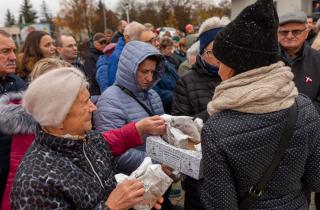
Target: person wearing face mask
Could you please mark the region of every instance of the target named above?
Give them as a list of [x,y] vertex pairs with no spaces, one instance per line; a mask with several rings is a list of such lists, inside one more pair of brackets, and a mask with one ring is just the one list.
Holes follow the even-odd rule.
[[52,57],[56,55],[56,48],[54,44],[54,41],[51,36],[47,33],[43,31],[33,31],[28,34],[24,44],[20,50],[17,59],[17,75],[21,78],[26,82],[30,82],[30,73],[31,73],[36,62],[43,58],[47,58]]
[[191,71],[180,78],[174,91],[173,96],[172,115],[185,115],[198,117],[206,121],[208,114],[206,109],[207,104],[212,98],[215,87],[219,84],[221,80],[218,74],[219,63],[212,53],[212,48],[214,43],[214,39],[217,34],[224,26],[228,24],[229,20],[225,18],[221,19],[217,17],[212,17],[203,22],[199,30],[199,43],[200,41],[199,54],[196,58],[196,63],[192,67],[192,71]]
[[[229,23],[229,19],[225,18],[212,17],[204,21],[200,27],[199,32],[200,50],[199,55],[197,55],[196,62],[192,67],[191,71],[190,71],[179,79],[173,94],[173,102],[171,114],[174,115],[185,115],[201,118],[205,123],[209,116],[206,109],[208,103],[212,98],[215,88],[221,81],[221,80],[218,74],[219,63],[212,52],[215,37],[221,29]],[[199,182],[191,177],[187,177],[183,182],[183,187],[186,191],[185,196],[185,201],[184,205],[186,210],[197,210],[204,209],[200,203],[199,190]]]

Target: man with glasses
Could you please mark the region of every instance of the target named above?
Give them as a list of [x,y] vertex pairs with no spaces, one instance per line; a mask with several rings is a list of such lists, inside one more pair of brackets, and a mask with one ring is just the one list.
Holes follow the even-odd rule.
[[320,53],[309,46],[306,42],[308,36],[309,30],[307,26],[307,15],[303,12],[293,12],[287,13],[279,17],[279,21],[278,38],[281,48],[281,56],[283,61],[287,63],[291,67],[294,74],[294,81],[299,92],[304,94],[308,96],[313,102],[319,113],[320,111]]
[[93,96],[100,95],[100,90],[96,80],[96,64],[98,59],[100,55],[103,55],[103,49],[106,47],[107,43],[107,39],[103,33],[96,33],[93,37],[93,46],[88,49],[86,54],[85,63],[84,61],[85,70],[85,74],[88,79],[90,85],[89,88],[90,95]]

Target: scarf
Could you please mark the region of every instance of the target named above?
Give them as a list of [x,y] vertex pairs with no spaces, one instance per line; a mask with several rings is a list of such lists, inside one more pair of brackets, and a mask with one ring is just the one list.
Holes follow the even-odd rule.
[[218,86],[216,88],[212,101],[209,102],[207,106],[207,110],[210,115],[214,113],[223,111],[224,110],[233,110],[246,113],[261,114],[278,111],[289,108],[294,102],[295,98],[298,94],[298,92],[293,81],[293,75],[290,68],[280,61],[271,65],[258,68],[242,73],[224,81]]

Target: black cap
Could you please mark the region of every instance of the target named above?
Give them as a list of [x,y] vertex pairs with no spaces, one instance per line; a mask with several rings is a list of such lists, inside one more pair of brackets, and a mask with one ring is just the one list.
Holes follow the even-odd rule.
[[214,54],[221,62],[235,70],[237,74],[253,69],[258,68],[263,66],[267,66],[280,60],[280,50],[277,38],[277,32],[279,23],[278,16],[273,4],[273,0],[259,0],[255,3],[245,8],[235,19],[219,32],[215,39],[213,50]]

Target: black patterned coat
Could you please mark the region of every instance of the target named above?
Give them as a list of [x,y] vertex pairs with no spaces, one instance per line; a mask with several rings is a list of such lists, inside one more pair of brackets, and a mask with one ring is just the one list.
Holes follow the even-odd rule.
[[[288,109],[265,114],[251,114],[228,110],[213,115],[207,122],[202,131],[202,148],[204,173],[201,188],[201,197],[202,203],[208,210],[219,209],[234,210],[238,209],[238,204],[252,185],[258,183],[270,164],[274,156],[280,141],[280,136],[283,131],[288,114]],[[300,95],[296,98],[297,108],[297,114],[298,118],[295,124],[293,137],[289,140],[289,144],[279,165],[258,201],[249,209],[270,210],[308,210],[308,205],[305,193],[313,191],[320,192],[320,180],[319,176],[320,172],[320,118],[315,108],[310,100],[305,96]]]
[[11,193],[12,209],[28,209],[32,210],[43,209],[108,209],[104,204],[112,190],[115,188],[116,184],[114,177],[114,170],[115,166],[112,157],[111,151],[101,135],[91,131],[87,135],[85,141],[62,138],[52,136],[42,131],[38,131],[36,139],[27,152],[22,161],[17,171],[13,188]]

